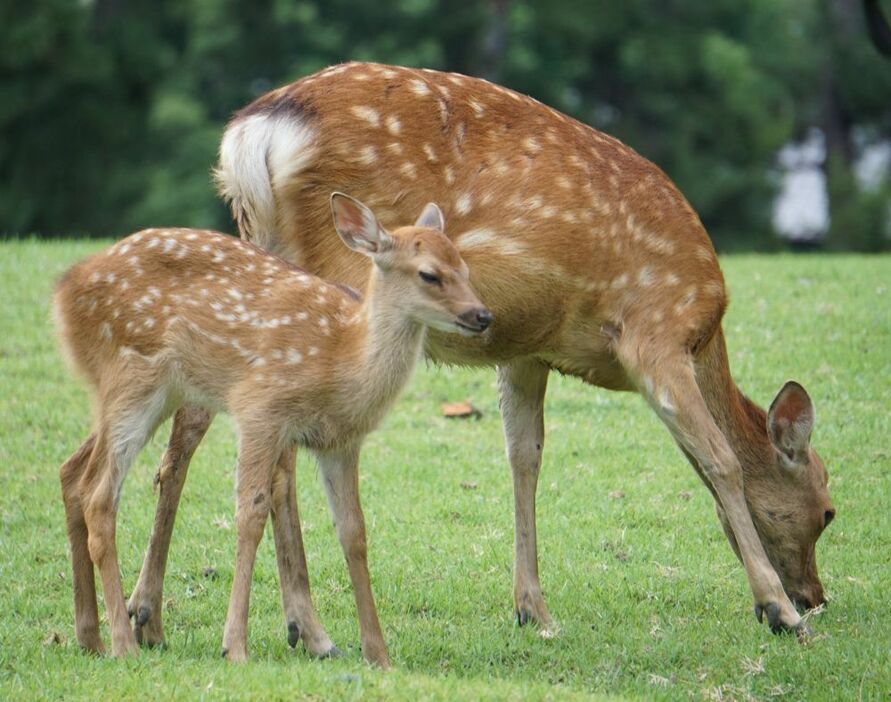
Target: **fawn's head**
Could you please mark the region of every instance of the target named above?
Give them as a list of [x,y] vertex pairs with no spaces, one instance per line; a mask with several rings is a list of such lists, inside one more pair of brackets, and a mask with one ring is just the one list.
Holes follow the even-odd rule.
[[[746,479],[746,496],[754,522],[767,554],[791,600],[801,609],[815,607],[826,602],[823,586],[817,571],[815,549],[817,540],[836,514],[828,492],[828,474],[817,452],[809,446],[815,419],[813,404],[805,389],[797,382],[789,381],[779,392],[770,407],[766,417],[766,430],[770,448],[766,469]],[[720,506],[718,512],[733,547],[739,557],[739,551]]]
[[359,201],[340,193],[334,193],[330,200],[337,232],[348,247],[372,258],[381,280],[391,292],[390,300],[396,300],[408,316],[426,325],[442,331],[474,335],[483,333],[492,322],[492,316],[470,287],[468,268],[455,247],[443,233],[444,223],[442,212],[434,203],[428,203],[414,225],[402,227],[391,233],[384,230],[371,210]]

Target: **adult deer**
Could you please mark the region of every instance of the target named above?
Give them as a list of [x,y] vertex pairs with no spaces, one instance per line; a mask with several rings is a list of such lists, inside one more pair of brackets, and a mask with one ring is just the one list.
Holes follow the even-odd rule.
[[[800,384],[786,383],[766,413],[739,391],[730,374],[721,323],[726,304],[723,278],[712,245],[696,214],[662,171],[621,143],[527,97],[484,81],[454,74],[354,62],[333,67],[266,94],[234,116],[223,137],[217,178],[244,238],[321,275],[360,287],[371,273],[366,259],[342,248],[327,226],[326,192],[348,188],[373,205],[384,223],[398,222],[428,199],[448,195],[449,234],[470,267],[471,281],[497,320],[485,338],[460,338],[431,330],[425,352],[441,362],[497,366],[501,407],[515,498],[514,603],[520,625],[532,620],[548,630],[556,627],[542,597],[537,565],[535,497],[544,441],[543,404],[549,370],[555,369],[603,388],[638,391],[658,414],[715,499],[721,523],[748,576],[758,618],[766,611],[772,630],[807,631],[793,603],[809,608],[825,601],[814,555],[816,540],[835,513],[827,491],[827,472],[808,442],[815,418],[811,401]],[[198,410],[174,421],[173,437],[160,471],[161,494],[152,539],[130,607],[146,643],[161,642],[161,585],[173,520],[191,454],[207,422]]]
[[426,326],[476,336],[485,331],[492,319],[470,288],[467,266],[443,232],[442,214],[435,205],[428,205],[415,225],[386,233],[365,205],[336,194],[331,202],[340,239],[374,264],[364,305],[341,286],[330,285],[245,242],[213,232],[170,229],[141,231],[70,270],[57,287],[53,305],[60,340],[75,368],[90,382],[96,402],[96,430],[62,467],[61,477],[73,566],[77,641],[87,650],[102,651],[92,563],[100,569],[115,656],[137,650],[124,599],[115,545],[116,510],[124,478],[137,453],[162,421],[185,402],[231,413],[239,430],[236,568],[223,641],[223,655],[234,661],[245,660],[250,582],[257,547],[268,515],[272,511],[285,613],[295,638],[298,620],[304,627],[307,646],[322,656],[336,650],[307,607],[309,595],[293,486],[294,445],[306,446],[316,455],[351,578],[360,621],[363,654],[369,662],[390,665],[375,608],[367,568],[365,530],[358,492],[358,457],[361,442],[382,417],[407,380],[421,351]]

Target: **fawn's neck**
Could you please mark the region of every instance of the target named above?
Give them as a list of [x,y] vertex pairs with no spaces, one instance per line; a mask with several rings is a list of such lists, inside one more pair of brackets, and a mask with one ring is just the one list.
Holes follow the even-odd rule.
[[396,397],[409,379],[421,352],[426,329],[424,325],[407,315],[402,300],[404,293],[381,282],[379,271],[375,268],[368,284],[365,300],[360,310],[356,332],[360,339],[348,370],[352,378],[350,388],[357,410],[373,412],[376,407],[384,411]]

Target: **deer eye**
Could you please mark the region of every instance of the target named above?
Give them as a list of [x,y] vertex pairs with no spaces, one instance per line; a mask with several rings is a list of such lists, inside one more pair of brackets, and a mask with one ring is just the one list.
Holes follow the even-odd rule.
[[423,270],[419,270],[418,274],[422,281],[428,284],[441,285],[442,282],[440,277],[433,273],[428,272]]

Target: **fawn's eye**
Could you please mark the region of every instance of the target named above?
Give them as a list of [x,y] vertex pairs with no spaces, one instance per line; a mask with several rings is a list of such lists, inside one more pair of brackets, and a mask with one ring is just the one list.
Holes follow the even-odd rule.
[[419,270],[418,274],[422,281],[428,284],[441,285],[442,282],[440,277],[433,273],[427,272],[429,271]]

